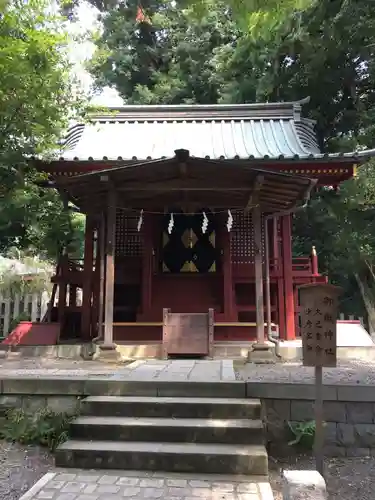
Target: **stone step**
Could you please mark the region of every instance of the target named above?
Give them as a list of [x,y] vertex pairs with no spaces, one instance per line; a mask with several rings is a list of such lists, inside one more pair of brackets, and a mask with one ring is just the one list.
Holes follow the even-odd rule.
[[246,444],[264,444],[263,424],[261,420],[238,419],[232,420],[222,419],[159,418],[107,417],[83,416],[74,420],[71,427],[71,434],[72,439],[134,441],[188,443]]
[[160,397],[138,397],[116,396],[90,396],[83,401],[82,412],[84,415],[107,416],[140,417],[192,418],[238,419],[246,418],[251,419],[259,419],[261,414],[261,404],[259,399],[238,399],[216,398]]
[[103,441],[84,441],[70,440],[56,448],[55,463],[57,467],[64,467],[88,469],[105,469],[144,470],[199,473],[260,475],[264,476],[268,475],[268,459],[265,447],[261,445],[245,445],[178,443],[137,442]]

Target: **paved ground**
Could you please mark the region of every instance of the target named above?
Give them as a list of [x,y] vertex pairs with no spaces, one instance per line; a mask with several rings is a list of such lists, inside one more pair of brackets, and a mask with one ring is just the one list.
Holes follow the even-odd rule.
[[[239,363],[235,362],[235,375],[232,360],[157,360],[135,361],[127,365],[118,365],[108,364],[91,361],[81,361],[46,359],[24,359],[13,360],[0,360],[0,377],[65,377],[73,377],[116,379],[147,381],[147,380],[166,381],[186,380],[215,382],[216,381],[248,380],[253,382],[314,383],[314,372],[312,368],[304,367],[299,363],[294,363],[270,365],[258,365]],[[324,384],[363,385],[375,385],[375,362],[353,361],[339,361],[337,368],[324,369]]]
[[108,471],[58,470],[56,472],[48,473],[44,476],[19,500],[120,500],[125,498],[131,500],[157,499],[168,500],[273,500],[273,496],[269,482],[249,482],[249,479],[218,476],[216,480],[212,476],[177,474],[149,473],[133,471]]
[[77,361],[20,359],[16,361],[3,360],[0,366],[0,377],[28,376],[39,377],[43,376],[80,377],[93,377],[122,379],[133,381],[200,381],[211,382],[224,381],[228,382],[236,380],[232,360],[138,360],[126,365],[114,365],[88,361]]

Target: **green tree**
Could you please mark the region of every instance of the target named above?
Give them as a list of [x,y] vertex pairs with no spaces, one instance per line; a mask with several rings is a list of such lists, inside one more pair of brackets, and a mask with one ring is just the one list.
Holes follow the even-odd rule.
[[[68,237],[66,229],[70,215],[63,212],[61,202],[55,192],[42,192],[34,183],[44,176],[37,172],[30,160],[33,156],[44,155],[54,150],[68,121],[80,107],[81,97],[73,81],[68,55],[68,38],[63,17],[49,13],[52,5],[46,0],[10,0],[3,3],[0,16],[0,216],[0,253],[15,245],[24,248],[34,248],[37,253],[44,250],[46,254],[56,256],[57,248]],[[47,236],[52,227],[63,229],[56,231],[54,242]]]
[[[261,37],[266,38],[267,34],[284,22],[285,18],[292,15],[297,15],[302,13],[317,3],[318,0],[228,0],[222,3],[226,11],[230,10],[236,20],[237,24],[243,28],[247,33],[254,37]],[[196,14],[196,18],[201,18],[207,15],[216,5],[215,0],[176,0],[172,6],[176,6],[179,10],[187,8]],[[124,4],[121,0],[90,0],[90,3],[100,11],[106,13]],[[78,5],[80,0],[73,0],[64,4],[65,11],[72,15],[74,6]],[[138,0],[136,5],[149,14],[149,10],[150,5],[148,0]],[[172,2],[164,2],[165,8],[169,8]]]
[[301,15],[286,17],[282,25],[271,33],[268,39],[254,39],[248,36],[241,36],[234,45],[224,46],[217,51],[216,60],[221,86],[221,102],[283,101],[291,101],[310,96],[310,102],[305,109],[309,116],[317,121],[317,131],[321,147],[331,151],[344,148],[351,149],[360,143],[367,144],[372,140],[374,129],[375,98],[374,89],[375,14],[367,0],[322,0]]
[[371,329],[375,332],[375,161],[371,160],[359,170],[358,177],[343,183],[339,192],[325,191],[316,195],[308,209],[295,218],[295,253],[304,254],[315,244],[319,252],[320,266],[329,276],[330,280],[342,287],[344,291],[341,300],[342,311],[348,314],[367,315]]
[[97,41],[97,49],[89,68],[99,87],[107,85],[115,87],[127,103],[153,104],[162,103],[176,104],[181,103],[216,103],[219,97],[219,88],[211,77],[215,70],[211,61],[213,53],[218,47],[228,44],[238,36],[238,30],[231,19],[229,14],[222,6],[211,10],[202,17],[198,18],[192,8],[181,9],[178,5],[172,5],[164,1],[152,0],[142,3],[147,4],[143,20],[137,19],[137,13],[139,4],[138,0],[132,0],[109,11],[103,18],[103,33]]

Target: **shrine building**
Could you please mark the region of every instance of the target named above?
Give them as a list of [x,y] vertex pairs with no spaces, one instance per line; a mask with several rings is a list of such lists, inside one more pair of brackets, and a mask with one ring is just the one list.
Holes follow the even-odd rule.
[[[160,346],[156,355],[212,355],[215,343],[265,343],[270,332],[281,339],[292,340],[298,335],[298,285],[327,280],[319,273],[316,250],[303,257],[292,257],[292,216],[305,208],[313,190],[326,186],[336,186],[355,175],[355,168],[369,153],[324,154],[319,150],[313,121],[302,116],[302,102],[232,105],[126,106],[91,116],[88,122],[78,123],[70,128],[57,158],[52,161],[37,161],[38,168],[49,173],[49,186],[58,190],[67,205],[74,206],[86,215],[85,249],[83,262],[73,261],[65,251],[53,280],[58,292],[58,301],[49,318],[59,329],[58,342],[100,340],[108,349],[115,344]],[[77,301],[78,290],[82,290],[82,304]]]

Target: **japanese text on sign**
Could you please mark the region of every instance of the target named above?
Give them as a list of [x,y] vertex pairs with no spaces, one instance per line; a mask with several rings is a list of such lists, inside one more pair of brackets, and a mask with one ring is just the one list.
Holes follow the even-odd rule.
[[305,366],[325,366],[329,367],[336,366],[337,353],[336,338],[336,326],[338,295],[338,288],[325,284],[318,284],[316,285],[307,285],[300,288],[301,314],[301,330],[303,354],[303,362]]

